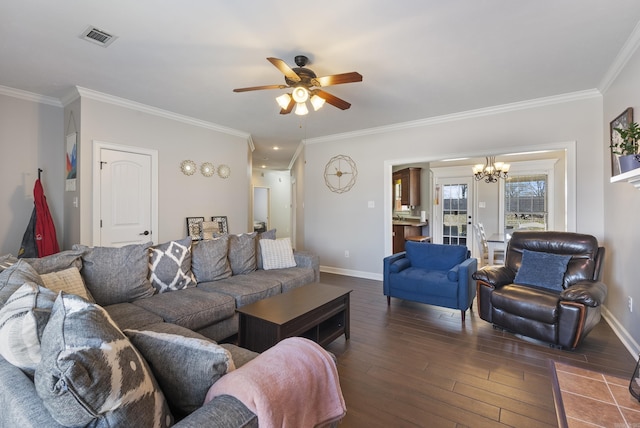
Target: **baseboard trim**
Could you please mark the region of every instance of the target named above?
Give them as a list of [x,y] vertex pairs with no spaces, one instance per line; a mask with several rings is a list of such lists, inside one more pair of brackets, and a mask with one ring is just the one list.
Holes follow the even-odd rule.
[[327,266],[320,266],[320,272],[336,274],[366,279],[382,281],[384,276],[381,274],[376,274],[369,272],[358,271],[338,268]]
[[640,346],[633,338],[623,326],[609,310],[604,306],[602,306],[602,315],[605,320],[609,325],[613,331],[630,353],[633,358],[637,360],[640,353]]

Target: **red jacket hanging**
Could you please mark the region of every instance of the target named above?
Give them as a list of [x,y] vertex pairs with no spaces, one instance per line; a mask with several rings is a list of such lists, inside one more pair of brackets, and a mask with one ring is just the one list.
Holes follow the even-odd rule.
[[38,257],[43,257],[60,252],[57,240],[56,231],[46,200],[40,179],[37,179],[34,186],[34,199],[36,214],[35,237],[38,253]]

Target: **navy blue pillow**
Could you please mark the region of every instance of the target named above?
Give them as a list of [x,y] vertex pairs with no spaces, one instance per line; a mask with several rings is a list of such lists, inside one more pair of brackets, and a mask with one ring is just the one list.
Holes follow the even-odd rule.
[[571,259],[571,255],[563,255],[525,250],[523,250],[522,262],[514,280],[514,284],[531,285],[536,286],[557,291],[563,291],[563,281],[569,260]]

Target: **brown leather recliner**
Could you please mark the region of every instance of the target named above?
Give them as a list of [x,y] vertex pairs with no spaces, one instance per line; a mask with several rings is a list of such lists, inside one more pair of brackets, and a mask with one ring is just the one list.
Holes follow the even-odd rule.
[[[474,273],[473,277],[477,282],[478,305],[481,318],[502,329],[546,342],[556,347],[575,349],[601,318],[601,306],[606,298],[607,288],[600,280],[605,248],[599,246],[596,238],[590,235],[567,232],[547,231],[515,231],[507,246],[504,266],[486,266]],[[535,256],[552,254],[565,256],[566,269],[557,290],[514,283],[525,254],[531,260],[531,252],[535,252]],[[547,274],[546,268],[537,268],[541,276]]]

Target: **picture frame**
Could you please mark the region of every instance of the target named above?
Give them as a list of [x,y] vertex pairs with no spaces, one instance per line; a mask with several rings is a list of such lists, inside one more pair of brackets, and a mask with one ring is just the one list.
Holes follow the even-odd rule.
[[219,227],[218,228],[220,232],[221,233],[226,234],[230,233],[228,231],[228,225],[227,216],[212,216],[210,221],[218,222]]
[[[610,139],[609,146],[621,141],[621,137],[619,133],[614,128],[621,128],[626,129],[633,120],[633,108],[629,107],[612,121],[610,123]],[[621,173],[618,160],[619,155],[614,154],[610,147],[609,148],[611,155],[611,173],[613,177]]]
[[204,221],[204,217],[186,217],[187,232],[187,236],[191,237],[192,241],[196,241],[201,239],[202,224]]

